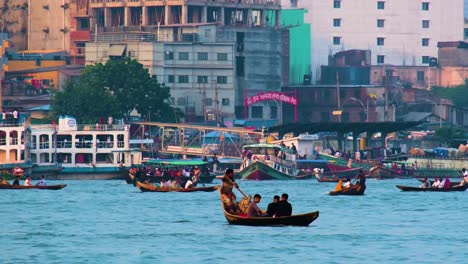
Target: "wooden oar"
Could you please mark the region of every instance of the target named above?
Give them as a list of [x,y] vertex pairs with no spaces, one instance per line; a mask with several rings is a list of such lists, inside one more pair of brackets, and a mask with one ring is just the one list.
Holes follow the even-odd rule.
[[246,198],[248,198],[248,197],[237,185],[236,189]]

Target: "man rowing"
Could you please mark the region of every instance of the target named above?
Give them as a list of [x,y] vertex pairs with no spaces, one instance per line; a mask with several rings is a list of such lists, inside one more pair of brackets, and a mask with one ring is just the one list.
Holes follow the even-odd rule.
[[239,214],[240,212],[239,207],[236,200],[236,195],[232,192],[233,187],[239,188],[233,177],[234,173],[232,169],[227,169],[222,179],[222,184],[220,192],[221,192],[221,198],[223,202],[224,208],[228,213],[233,214]]

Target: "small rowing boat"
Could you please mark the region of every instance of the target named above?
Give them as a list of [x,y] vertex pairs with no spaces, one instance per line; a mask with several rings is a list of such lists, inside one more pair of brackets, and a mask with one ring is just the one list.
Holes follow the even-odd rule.
[[147,184],[136,181],[136,187],[140,189],[143,192],[201,192],[212,192],[218,189],[218,186],[200,187],[190,188],[184,189],[186,188],[162,188],[151,184]]
[[341,189],[341,190],[329,192],[329,195],[334,195],[332,196],[339,195],[363,195],[365,191],[366,187],[365,185],[355,184],[350,187]]
[[458,186],[453,186],[450,188],[424,188],[408,186],[396,185],[396,187],[403,191],[407,191],[426,192],[446,192],[461,191],[465,191],[468,187],[468,185]]
[[[319,211],[302,214],[293,215],[289,216],[275,217],[248,217],[244,215],[236,215],[228,213],[224,208],[221,200],[221,206],[225,217],[229,224],[235,225],[254,226],[307,226],[319,217]],[[221,194],[219,190],[220,197],[221,199]]]
[[64,184],[57,185],[39,186],[28,186],[14,185],[0,184],[0,189],[13,189],[17,190],[32,189],[51,190],[57,190],[62,189],[68,185]]

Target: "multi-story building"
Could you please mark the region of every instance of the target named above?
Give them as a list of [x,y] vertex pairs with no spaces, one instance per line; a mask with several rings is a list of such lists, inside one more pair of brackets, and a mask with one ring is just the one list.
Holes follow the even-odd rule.
[[437,42],[442,41],[458,41],[463,39],[463,0],[423,0],[419,1],[397,0],[388,1],[382,0],[371,1],[367,0],[356,0],[352,1],[340,0],[322,0],[318,1],[304,0],[294,1],[298,6],[310,10],[306,15],[306,22],[310,23],[312,28],[311,41],[312,51],[311,58],[313,81],[320,80],[320,66],[327,64],[329,56],[339,51],[354,49],[363,49],[370,50],[372,55],[371,60],[371,65],[386,64],[408,66],[428,66],[431,57],[437,57]]
[[90,41],[85,47],[86,63],[90,64],[97,61],[104,61],[115,56],[129,56],[138,59],[150,72],[156,78],[171,88],[172,103],[183,110],[185,114],[208,118],[214,115],[217,120],[250,117],[259,119],[278,118],[278,107],[269,103],[260,103],[253,112],[251,107],[247,108],[248,114],[244,114],[244,97],[264,91],[280,91],[281,86],[283,42],[286,35],[280,29],[280,0],[242,0],[236,1],[214,0],[159,1],[151,0],[136,1],[124,0],[107,1],[99,0],[90,0],[87,12],[88,16],[75,16],[77,28],[88,28]]

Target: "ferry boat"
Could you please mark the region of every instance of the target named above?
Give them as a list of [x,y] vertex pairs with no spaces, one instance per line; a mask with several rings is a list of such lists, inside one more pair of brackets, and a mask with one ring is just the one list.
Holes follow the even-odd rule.
[[29,176],[31,172],[31,168],[32,164],[28,162],[25,151],[25,147],[24,140],[25,134],[30,130],[26,130],[24,125],[22,123],[18,124],[12,124],[4,122],[0,122],[0,174],[4,177],[13,175],[14,168],[19,168],[24,171],[24,175]]
[[296,179],[297,174],[295,161],[296,155],[289,149],[273,144],[255,144],[251,145],[246,145],[243,147],[244,153],[249,152],[252,154],[250,158],[245,157],[238,173],[241,179],[246,180],[281,180]]
[[49,168],[60,167],[62,171],[52,178],[59,179],[123,179],[131,166],[140,164],[141,160],[141,152],[137,149],[130,149],[129,139],[130,133],[130,129],[129,125],[102,125],[98,124],[92,125],[78,125],[73,117],[64,117],[59,119],[58,125],[32,125],[30,141],[27,145],[26,149],[30,148],[30,159],[33,166],[38,172],[40,169]]

